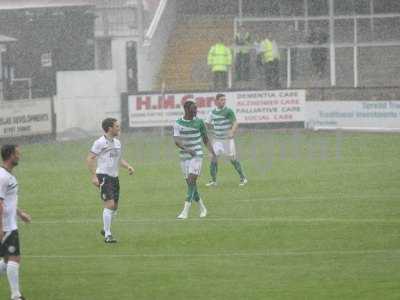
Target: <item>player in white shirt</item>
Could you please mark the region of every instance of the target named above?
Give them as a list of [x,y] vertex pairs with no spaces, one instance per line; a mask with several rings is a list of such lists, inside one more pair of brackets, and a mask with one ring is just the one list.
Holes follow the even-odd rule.
[[118,174],[120,165],[128,170],[129,175],[133,175],[134,169],[126,160],[122,159],[122,149],[120,141],[116,138],[120,133],[120,126],[118,120],[112,118],[103,119],[102,126],[105,134],[94,142],[86,161],[89,169],[92,175],[92,182],[96,187],[100,188],[100,193],[101,197],[104,202],[103,217],[103,228],[100,233],[105,237],[105,243],[114,243],[116,242],[111,233],[111,223],[118,207],[119,195],[120,188]]
[[19,284],[19,268],[21,256],[17,223],[17,217],[28,224],[31,220],[31,216],[18,208],[18,183],[15,177],[12,173],[13,168],[17,166],[20,158],[20,151],[18,146],[14,145],[5,145],[1,147],[1,154],[3,163],[0,169],[0,257],[3,257],[0,261],[0,276],[6,274],[9,282],[12,300],[21,300],[25,299],[21,294]]

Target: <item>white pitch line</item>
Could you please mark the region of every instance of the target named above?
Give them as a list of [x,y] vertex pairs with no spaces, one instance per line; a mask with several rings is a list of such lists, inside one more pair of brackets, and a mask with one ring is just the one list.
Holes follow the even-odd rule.
[[220,257],[261,257],[284,256],[299,256],[322,255],[360,255],[383,254],[400,254],[400,249],[379,249],[375,250],[342,250],[298,251],[277,251],[255,252],[241,252],[209,253],[189,254],[185,253],[183,254],[165,253],[143,254],[135,254],[131,253],[123,254],[114,254],[74,255],[24,255],[25,258],[42,259],[75,259],[98,258],[187,258]]
[[[296,201],[311,201],[315,201],[338,200],[353,200],[376,199],[395,200],[400,198],[400,195],[354,195],[332,196],[326,195],[328,196],[282,196],[264,197],[260,197],[244,199],[234,199],[224,200],[224,202],[235,203],[258,202],[273,202]],[[135,200],[126,199],[122,205],[124,209],[128,207],[145,207],[147,202],[135,202]],[[166,202],[165,200],[161,200],[153,200],[151,203],[164,206],[176,206],[176,202]],[[88,208],[98,207],[96,203],[88,205],[80,204],[80,208],[90,209]],[[209,201],[212,202],[212,196]]]
[[[116,219],[114,223],[141,223],[150,224],[173,223],[196,222],[231,222],[254,223],[262,222],[267,223],[387,223],[391,224],[392,223],[396,224],[400,223],[400,219],[396,219],[358,218],[298,218],[300,217],[286,218],[208,218],[204,219],[194,218],[190,218],[186,220],[177,220],[173,218],[161,219]],[[78,219],[74,220],[44,220],[34,221],[31,223],[40,225],[45,224],[94,224],[101,224],[101,219]]]
[[334,196],[303,196],[295,197],[291,196],[283,197],[285,196],[273,197],[254,198],[244,199],[233,199],[229,201],[234,202],[242,202],[275,201],[297,201],[295,200],[304,201],[308,201],[331,200],[353,200],[376,199],[399,199],[400,197],[399,195],[361,195],[357,195],[345,196],[347,195],[339,196]]

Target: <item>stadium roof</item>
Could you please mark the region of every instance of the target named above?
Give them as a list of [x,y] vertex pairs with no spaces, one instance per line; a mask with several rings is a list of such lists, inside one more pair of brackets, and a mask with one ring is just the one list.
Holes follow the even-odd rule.
[[95,4],[95,0],[0,0],[0,10],[10,10],[21,9],[34,8],[57,7],[81,6],[90,6]]

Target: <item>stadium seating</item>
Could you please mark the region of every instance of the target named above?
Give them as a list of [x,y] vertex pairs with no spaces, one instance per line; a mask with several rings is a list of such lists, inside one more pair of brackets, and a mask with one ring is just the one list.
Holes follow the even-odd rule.
[[[259,38],[273,37],[277,42],[281,50],[280,76],[281,86],[311,90],[310,94],[321,100],[330,95],[336,99],[380,99],[384,96],[399,98],[400,80],[398,76],[400,61],[398,54],[400,47],[397,42],[400,34],[395,30],[400,22],[400,18],[376,18],[373,22],[368,19],[361,19],[357,21],[358,44],[357,61],[358,79],[354,74],[354,19],[337,19],[334,24],[336,49],[335,53],[336,81],[331,81],[330,63],[329,56],[323,74],[318,74],[313,65],[309,40],[310,33],[317,28],[329,32],[329,19],[317,19],[306,21],[300,18],[296,20],[290,19],[290,16],[302,16],[302,6],[296,1],[289,0],[281,2],[256,1],[244,1],[243,13],[246,18],[243,22],[244,30]],[[210,1],[179,0],[178,18],[175,31],[169,38],[168,45],[158,76],[156,90],[164,87],[166,91],[183,91],[208,90],[212,89],[212,74],[207,64],[207,54],[210,47],[222,35],[228,45],[234,45],[234,19],[238,14],[238,6],[228,5],[229,1],[218,0],[214,4]],[[262,70],[256,70],[255,53],[252,51],[250,75],[250,81],[232,82],[232,89],[265,89],[265,81]],[[289,62],[291,67],[290,85],[287,80]],[[362,90],[353,91],[355,84]],[[232,78],[235,78],[234,69],[232,67]],[[320,8],[312,6],[314,12]],[[290,47],[290,61],[287,61]],[[338,14],[342,8],[338,5]],[[366,11],[357,11],[363,15]],[[278,21],[276,17],[284,17]],[[329,43],[322,46],[328,47]]]
[[167,90],[174,91],[183,91],[204,89],[208,89],[212,83],[211,73],[207,65],[207,56],[209,48],[216,42],[219,36],[225,37],[225,43],[231,45],[233,42],[233,18],[218,18],[199,16],[190,16],[179,20],[175,31],[172,35],[169,40],[167,52],[164,58],[158,80],[160,88],[163,81]]

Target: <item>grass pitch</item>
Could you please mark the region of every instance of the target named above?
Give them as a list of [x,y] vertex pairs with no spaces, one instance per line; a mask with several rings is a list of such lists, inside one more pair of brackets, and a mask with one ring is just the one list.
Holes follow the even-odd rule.
[[[207,219],[199,219],[197,206],[192,207],[190,219],[181,222],[174,219],[182,207],[186,189],[180,170],[177,151],[170,136],[142,135],[123,136],[124,157],[134,165],[137,174],[130,177],[121,169],[121,197],[118,215],[113,224],[113,232],[120,243],[107,246],[99,234],[102,224],[102,203],[96,189],[92,186],[84,161],[92,140],[59,144],[39,144],[22,146],[23,157],[15,172],[20,184],[20,207],[25,209],[34,217],[31,225],[20,224],[23,256],[21,271],[22,291],[29,300],[175,299],[400,299],[400,161],[399,157],[400,137],[394,134],[318,133],[299,131],[254,131],[241,133],[237,140],[238,151],[250,184],[238,188],[239,178],[228,161],[220,161],[217,188],[204,187],[208,179],[208,160],[204,160],[202,176],[199,180],[199,191],[209,210]],[[4,276],[0,281],[0,299],[8,299],[8,284]]]

